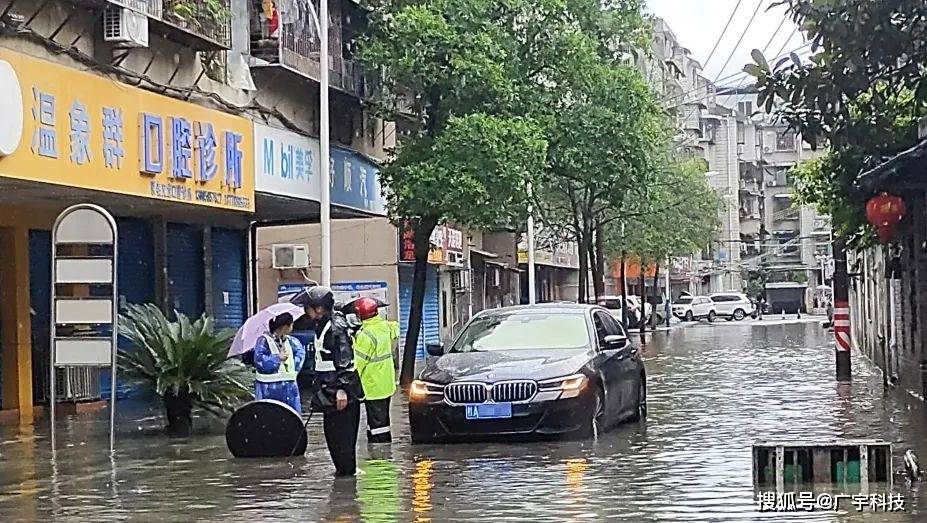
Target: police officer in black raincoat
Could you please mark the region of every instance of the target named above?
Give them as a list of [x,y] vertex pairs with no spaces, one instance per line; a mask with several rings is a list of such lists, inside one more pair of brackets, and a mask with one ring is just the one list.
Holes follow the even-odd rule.
[[356,448],[360,417],[360,404],[364,398],[363,388],[354,364],[354,355],[349,325],[344,315],[335,309],[334,297],[330,287],[316,286],[302,292],[291,300],[295,304],[302,305],[308,317],[315,321],[316,340],[314,362],[315,373],[312,408],[323,413],[323,425],[326,442],[338,476],[353,476],[356,471]]

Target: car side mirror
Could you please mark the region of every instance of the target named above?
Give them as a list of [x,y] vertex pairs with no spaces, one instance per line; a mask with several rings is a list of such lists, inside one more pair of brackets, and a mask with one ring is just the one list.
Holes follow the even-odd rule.
[[441,356],[445,353],[445,348],[443,343],[430,343],[426,345],[426,351],[428,355],[433,356]]
[[603,341],[604,349],[609,350],[619,350],[625,348],[628,344],[628,340],[626,337],[619,335],[607,335]]

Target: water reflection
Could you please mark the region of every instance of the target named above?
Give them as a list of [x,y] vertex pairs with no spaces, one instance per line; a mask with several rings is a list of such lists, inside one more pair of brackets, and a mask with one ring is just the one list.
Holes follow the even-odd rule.
[[[307,456],[292,460],[233,460],[226,451],[221,423],[189,441],[170,441],[160,435],[151,408],[122,406],[115,462],[108,456],[107,415],[61,419],[57,454],[50,454],[46,422],[37,424],[34,431],[0,426],[0,521],[89,520],[176,520],[179,513],[188,521],[361,521],[368,522],[523,521],[759,521],[784,518],[758,512],[751,471],[751,444],[758,438],[879,438],[894,442],[896,470],[905,449],[912,448],[927,461],[927,441],[922,437],[927,421],[923,405],[897,394],[883,395],[880,375],[862,359],[854,359],[854,382],[840,386],[835,382],[832,341],[828,333],[813,323],[762,327],[702,324],[649,337],[644,350],[648,373],[649,416],[645,423],[624,425],[594,441],[503,444],[410,446],[403,400],[394,402],[395,441],[391,448],[368,447],[361,436],[358,479],[335,481],[318,420],[311,422]],[[905,495],[912,510],[905,514],[857,513],[850,503],[838,512],[795,513],[784,519],[807,521],[923,521],[926,502],[921,482],[910,486],[898,475],[893,489]]]
[[416,460],[414,473],[412,475],[412,487],[413,491],[412,500],[412,509],[415,523],[428,523],[432,520],[429,516],[432,509],[431,492],[433,487],[432,478],[434,463],[428,459]]

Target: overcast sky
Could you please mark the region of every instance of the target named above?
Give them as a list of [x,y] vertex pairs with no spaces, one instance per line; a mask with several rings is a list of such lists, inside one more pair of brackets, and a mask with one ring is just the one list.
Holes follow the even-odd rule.
[[[738,0],[647,0],[650,12],[666,21],[682,45],[690,50],[693,56],[705,66],[705,76],[710,79],[720,78],[720,84],[740,81],[739,77],[725,80],[725,78],[742,70],[744,64],[752,61],[749,55],[752,49],[762,49],[772,40],[764,55],[771,59],[781,48],[785,54],[803,45],[802,35],[795,31],[796,27],[789,18],[779,29],[786,12],[784,5],[768,10],[774,0],[741,0],[739,7],[710,62],[706,62]],[[760,2],[762,6],[751,24],[747,25]],[[735,48],[737,41],[748,27],[742,43]],[[731,62],[718,73],[733,51]]]

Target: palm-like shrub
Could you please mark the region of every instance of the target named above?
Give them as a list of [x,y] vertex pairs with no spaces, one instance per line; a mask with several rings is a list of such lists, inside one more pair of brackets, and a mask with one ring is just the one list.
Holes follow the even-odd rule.
[[192,323],[183,313],[176,313],[177,321],[172,322],[153,304],[141,305],[129,305],[119,319],[120,333],[132,343],[133,348],[119,351],[118,366],[127,378],[147,384],[161,397],[166,411],[168,434],[187,437],[192,431],[192,410],[195,406],[215,415],[220,415],[236,407],[250,393],[251,373],[239,360],[226,358],[235,331],[229,330],[215,331],[213,320],[204,315]]

